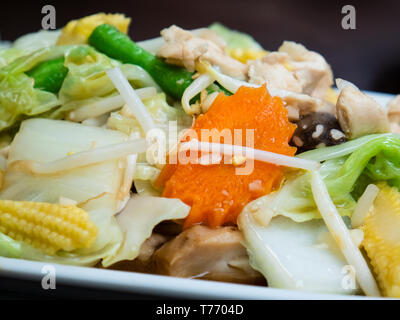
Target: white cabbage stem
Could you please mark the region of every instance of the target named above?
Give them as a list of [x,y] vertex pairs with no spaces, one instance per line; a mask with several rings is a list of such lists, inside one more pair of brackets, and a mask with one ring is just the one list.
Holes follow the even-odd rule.
[[161,47],[164,45],[165,41],[162,37],[158,37],[154,38],[137,42],[136,44],[145,50],[149,52],[154,55],[156,55]]
[[202,103],[201,106],[202,112],[205,113],[207,112],[219,94],[219,92],[214,92],[210,94],[209,94]]
[[329,230],[347,261],[355,270],[356,279],[366,295],[371,296],[380,296],[379,290],[373,275],[370,270],[367,263],[360,251],[354,243],[350,233],[330,197],[325,184],[318,171],[311,172],[311,184],[313,196],[319,211]]
[[138,155],[136,154],[131,154],[133,155],[128,155],[126,161],[126,167],[123,182],[121,189],[122,194],[124,194],[128,193],[132,186],[132,184],[134,177],[136,166],[137,159]]
[[204,69],[212,78],[212,79],[216,81],[222,86],[229,91],[233,93],[235,93],[241,86],[252,87],[259,87],[261,86],[257,84],[253,84],[233,78],[226,75],[218,71],[214,68],[208,63],[204,62],[203,62],[199,65],[201,69],[205,68]]
[[30,172],[34,174],[41,174],[46,175],[82,167],[92,165],[106,161],[113,160],[126,157],[130,155],[146,152],[147,144],[145,139],[139,139],[137,140],[133,140],[97,148],[72,154],[63,158],[48,162],[40,162],[25,160],[18,160],[10,164],[10,167],[14,170],[22,170]]
[[320,163],[310,160],[301,159],[267,151],[236,145],[214,143],[200,142],[197,140],[193,139],[188,142],[181,143],[179,147],[179,152],[182,152],[190,150],[212,153],[219,153],[230,156],[240,155],[250,159],[269,163],[277,165],[307,170],[318,170],[320,166]]
[[375,199],[379,192],[379,188],[375,185],[373,184],[369,184],[371,185],[368,185],[364,192],[359,199],[351,219],[352,227],[356,228],[364,224],[365,219],[369,211],[373,205]]
[[[123,182],[121,189],[122,194],[129,194],[130,189],[131,189],[135,173],[138,154],[131,154],[127,156],[126,161],[126,165]],[[132,142],[140,138],[140,133],[138,132],[134,132],[136,133],[131,134],[129,138]]]
[[196,105],[197,106],[191,106],[189,101],[202,91],[204,90],[210,85],[214,82],[214,80],[211,76],[207,74],[203,74],[198,77],[198,78],[194,80],[184,92],[181,100],[182,106],[186,113],[190,115],[196,114],[200,113],[200,106]]
[[119,68],[114,68],[105,71],[123,98],[125,102],[131,110],[135,117],[139,122],[143,129],[145,133],[152,129],[156,127],[152,117],[146,107],[140,99],[135,91]]
[[[67,118],[72,121],[76,122],[80,122],[91,118],[95,118],[102,115],[116,110],[120,108],[124,105],[125,101],[121,95],[115,95],[117,96],[108,97],[81,107],[74,111],[70,112]],[[148,87],[146,88],[141,88],[135,90],[138,96],[142,100],[149,99],[157,94],[156,88],[152,87]]]
[[108,119],[108,115],[106,114],[104,114],[100,116],[95,118],[89,118],[81,122],[82,125],[96,127],[100,127],[106,125],[107,119]]

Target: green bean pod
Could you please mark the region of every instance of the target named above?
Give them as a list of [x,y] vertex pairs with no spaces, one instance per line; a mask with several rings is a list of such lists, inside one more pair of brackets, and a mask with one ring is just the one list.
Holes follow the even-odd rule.
[[168,64],[163,60],[155,56],[143,49],[130,39],[129,37],[112,26],[107,24],[104,24],[97,27],[92,33],[89,38],[89,44],[99,51],[114,59],[118,60],[124,63],[128,63],[138,65],[147,71],[166,93],[176,99],[180,99],[184,91],[192,82],[192,73],[183,68]]
[[58,93],[68,72],[68,68],[64,66],[64,57],[58,58],[42,62],[27,72],[26,73],[29,77],[33,78],[34,82],[34,88],[54,93]]

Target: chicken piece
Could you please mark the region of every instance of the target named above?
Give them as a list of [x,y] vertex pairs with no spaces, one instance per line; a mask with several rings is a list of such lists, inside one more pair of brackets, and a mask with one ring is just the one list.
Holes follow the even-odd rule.
[[199,32],[197,36],[174,25],[161,31],[161,34],[165,41],[158,53],[158,56],[165,58],[168,63],[183,66],[190,71],[194,71],[196,61],[200,58],[213,64],[219,66],[222,72],[228,75],[242,80],[246,79],[247,70],[248,66],[244,64],[225,53],[225,49],[226,45],[225,41],[214,32],[210,30],[206,32]]
[[279,49],[279,53],[286,53],[289,57],[289,68],[292,69],[295,76],[301,84],[303,93],[322,99],[326,97],[327,91],[333,84],[333,74],[329,65],[321,55],[315,52],[307,50],[303,45],[289,41],[285,41]]
[[248,74],[250,83],[261,84],[266,83],[268,88],[274,92],[274,89],[289,92],[283,96],[280,95],[283,99],[289,112],[288,116],[291,121],[297,121],[300,117],[308,114],[312,112],[328,112],[334,114],[335,110],[335,106],[326,100],[330,92],[329,90],[333,82],[333,77],[331,69],[322,56],[315,52],[309,51],[303,46],[294,42],[285,41],[277,52],[272,52],[267,54],[261,59],[250,61],[247,63],[249,68]]
[[390,122],[391,132],[400,134],[400,95],[397,95],[396,97],[389,101],[387,105],[389,122]]
[[278,89],[286,90],[298,93],[302,93],[302,87],[299,81],[295,77],[293,73],[286,68],[283,64],[279,63],[266,63],[261,60],[253,60],[248,63],[249,67],[248,73],[251,83],[262,84],[266,83],[268,88],[271,87]]
[[284,41],[282,45],[279,49],[279,53],[286,53],[289,57],[289,66],[300,83],[302,87],[302,92],[321,99],[325,97],[328,89],[333,85],[333,74],[330,66],[320,54],[316,52],[307,50],[303,45],[290,41]]
[[260,84],[266,83],[269,87],[307,94],[313,97],[322,99],[326,97],[328,90],[333,83],[333,75],[330,66],[321,55],[315,52],[307,50],[303,45],[288,41],[285,41],[277,52],[273,52],[265,55],[261,60],[248,61],[250,82]]
[[213,229],[204,226],[196,225],[184,231],[174,239],[168,242],[155,252],[153,258],[157,273],[173,276],[189,278],[198,278],[212,280],[233,282],[237,283],[260,284],[265,282],[263,276],[259,273],[251,268],[246,250],[241,243],[243,239],[239,231],[233,227],[224,227]]
[[306,94],[292,92],[284,90],[280,90],[270,89],[271,95],[281,97],[284,102],[286,107],[288,111],[288,117],[290,121],[298,121],[302,115],[303,116],[310,114],[308,113],[320,112],[324,112],[328,113],[335,114],[335,106],[327,101],[312,97]]
[[392,111],[400,112],[400,94],[388,102],[387,106],[389,111],[389,115]]
[[206,28],[201,28],[196,30],[196,36],[197,36],[205,40],[206,40],[210,41],[214,43],[223,50],[225,50],[227,46],[226,41],[221,37],[214,31],[210,29]]
[[346,85],[340,92],[336,106],[337,117],[343,131],[349,139],[354,139],[369,134],[390,132],[390,127],[386,110],[382,107],[371,97],[363,93],[356,87],[352,85]]

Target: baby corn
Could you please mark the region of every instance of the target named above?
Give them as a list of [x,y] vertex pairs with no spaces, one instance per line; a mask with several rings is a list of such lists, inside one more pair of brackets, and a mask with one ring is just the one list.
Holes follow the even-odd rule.
[[242,62],[242,63],[246,63],[249,60],[254,60],[259,59],[266,55],[269,52],[261,49],[254,49],[234,48],[232,49],[227,49],[227,53],[232,57]]
[[367,217],[363,229],[365,235],[363,243],[365,249],[370,259],[383,294],[388,297],[393,297],[400,298],[400,194],[397,189],[384,185],[380,185],[380,191],[374,203],[374,208]]
[[59,204],[21,201],[0,200],[0,232],[7,235],[15,240],[24,242],[50,255],[54,254],[59,250],[71,251],[80,248],[87,248],[93,243],[97,235],[97,227],[90,221],[88,213],[82,209],[73,205],[64,206]]

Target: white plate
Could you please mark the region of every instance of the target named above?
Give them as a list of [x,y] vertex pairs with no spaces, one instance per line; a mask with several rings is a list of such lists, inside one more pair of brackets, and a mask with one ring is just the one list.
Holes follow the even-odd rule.
[[26,279],[30,280],[41,281],[48,272],[48,266],[54,267],[56,283],[96,288],[129,292],[139,294],[163,296],[168,298],[197,299],[256,299],[267,300],[290,299],[362,299],[365,297],[333,295],[311,293],[307,293],[291,290],[283,290],[257,286],[233,284],[220,282],[192,279],[185,279],[166,276],[152,275],[133,272],[118,271],[83,267],[70,266],[14,259],[0,257],[0,275]]
[[[257,286],[233,284],[211,281],[179,278],[130,272],[51,264],[54,268],[56,277],[56,283],[129,292],[140,294],[163,296],[172,298],[213,299],[273,299],[366,299],[368,298],[357,296],[348,296],[311,293],[290,290],[283,290]],[[41,281],[46,273],[43,267],[51,265],[46,263],[0,257],[0,275],[18,278]],[[386,105],[393,95],[370,92],[381,105]]]

